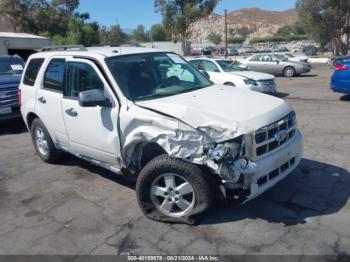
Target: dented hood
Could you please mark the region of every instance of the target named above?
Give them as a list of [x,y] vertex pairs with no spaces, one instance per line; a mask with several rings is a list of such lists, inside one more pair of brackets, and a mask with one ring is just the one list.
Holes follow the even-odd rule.
[[[216,140],[223,140],[231,138],[254,131],[279,120],[291,112],[291,108],[281,99],[271,96],[251,91],[223,85],[214,85],[209,87],[190,92],[157,99],[136,102],[136,105],[173,117],[195,128],[203,131],[209,135],[214,134]],[[215,132],[210,132],[215,129]]]

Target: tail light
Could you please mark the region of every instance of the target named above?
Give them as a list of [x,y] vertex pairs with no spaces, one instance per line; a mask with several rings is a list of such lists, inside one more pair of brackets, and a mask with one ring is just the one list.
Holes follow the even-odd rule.
[[349,69],[349,67],[345,65],[337,64],[335,66],[335,71],[345,71]]
[[19,105],[20,108],[22,105],[22,93],[20,87],[18,90]]

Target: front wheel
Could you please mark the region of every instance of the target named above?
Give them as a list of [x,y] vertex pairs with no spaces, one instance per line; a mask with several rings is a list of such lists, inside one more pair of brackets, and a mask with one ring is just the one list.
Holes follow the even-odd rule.
[[286,67],[283,71],[283,75],[286,77],[294,77],[296,75],[296,71],[294,67],[290,66]]
[[166,155],[163,155],[154,159],[147,164],[141,172],[138,178],[136,189],[139,205],[144,214],[149,218],[158,221],[168,222],[187,223],[194,224],[193,216],[204,212],[209,208],[213,200],[213,194],[212,189],[203,171],[198,167],[193,164],[177,159],[172,158]]

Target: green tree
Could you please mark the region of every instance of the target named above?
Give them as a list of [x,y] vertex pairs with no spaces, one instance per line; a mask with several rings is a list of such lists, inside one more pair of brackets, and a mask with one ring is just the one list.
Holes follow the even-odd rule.
[[207,38],[209,41],[216,45],[220,44],[222,40],[222,35],[215,33],[210,33]]
[[305,29],[299,21],[292,25],[287,25],[280,28],[278,30],[275,35],[278,36],[283,36],[285,37],[297,35],[306,35],[306,33]]
[[228,37],[227,41],[229,42],[227,43],[234,44],[240,44],[244,42],[245,42],[245,38],[244,37],[236,36],[232,36]]
[[345,25],[346,14],[350,9],[350,0],[297,0],[296,6],[299,13],[299,18],[306,30],[313,38],[319,42],[321,49],[323,49],[329,42],[332,46],[335,54],[338,54],[340,52],[342,44],[341,39],[342,32]]
[[160,12],[163,18],[163,25],[167,33],[172,39],[177,40],[184,40],[188,37],[190,25],[199,19],[207,16],[213,11],[217,4],[219,0],[154,0],[154,3],[156,12]]
[[8,18],[13,25],[16,31],[37,34],[42,34],[51,36],[59,34],[64,34],[68,26],[71,17],[74,11],[79,6],[79,0],[55,0],[51,1],[43,0],[2,0],[0,3],[0,13]]
[[135,41],[139,42],[143,42],[148,41],[148,35],[146,31],[145,33],[145,27],[142,25],[138,25],[136,29],[133,32],[132,37]]
[[124,32],[122,30],[120,26],[121,25],[113,25],[115,26],[111,26],[111,27],[107,34],[107,44],[114,45],[118,45],[124,42],[127,42],[128,38],[128,35]]
[[90,23],[86,23],[82,20],[76,17],[72,17],[69,22],[67,29],[66,35],[57,35],[53,36],[53,43],[56,45],[78,44],[82,44],[86,46],[90,46],[94,45],[99,44],[100,40],[99,39],[99,27],[96,22]]
[[149,36],[151,41],[165,41],[167,40],[167,36],[166,32],[161,24],[153,24],[149,31]]

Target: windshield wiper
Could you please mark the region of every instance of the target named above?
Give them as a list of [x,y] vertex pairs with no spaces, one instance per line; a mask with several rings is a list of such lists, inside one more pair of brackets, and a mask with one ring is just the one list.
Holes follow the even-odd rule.
[[163,93],[165,94],[160,94],[148,95],[135,98],[134,101],[140,101],[149,99],[160,98],[169,96],[177,94],[178,93]]
[[189,92],[196,90],[197,90],[208,87],[213,85],[214,84],[209,84],[209,85],[193,87],[193,88],[183,90],[179,92],[173,93],[168,93],[158,94],[150,95],[139,97],[133,100],[136,101],[140,101],[149,99],[153,99],[165,97],[181,94]]

